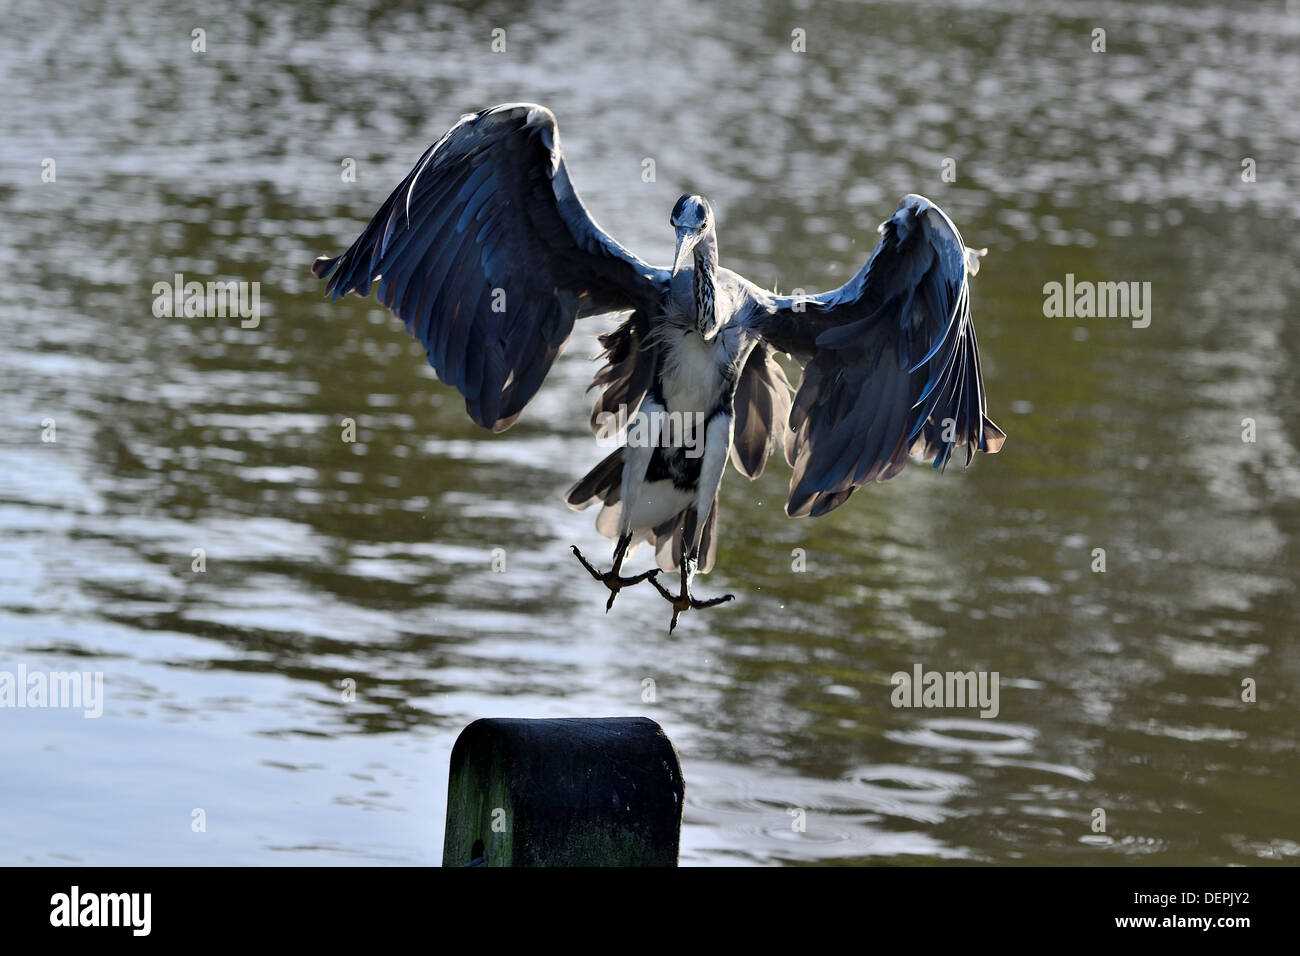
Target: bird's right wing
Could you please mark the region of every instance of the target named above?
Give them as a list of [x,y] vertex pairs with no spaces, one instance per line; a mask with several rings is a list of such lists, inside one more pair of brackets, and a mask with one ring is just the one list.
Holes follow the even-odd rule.
[[955,447],[965,446],[967,464],[976,450],[996,454],[1006,436],[988,417],[977,342],[971,317],[969,276],[978,266],[978,255],[966,248],[950,218],[931,201],[909,194],[880,229],[881,241],[860,273],[839,289],[809,297],[773,297],[745,319],[769,347],[795,355],[806,367],[790,414],[795,464],[787,510],[791,516],[821,515],[841,505],[859,486],[898,475],[910,455],[919,455],[939,468],[947,463]]
[[320,257],[312,268],[317,277],[328,278],[327,293],[336,298],[352,291],[364,296],[378,278],[378,300],[406,322],[409,332],[423,343],[438,377],[464,394],[468,413],[476,423],[500,432],[510,426],[537,391],[580,316],[630,309],[654,315],[668,284],[667,270],[653,268],[624,249],[592,220],[570,182],[553,113],[535,104],[509,104],[466,116],[429,149],[346,252],[336,258]]

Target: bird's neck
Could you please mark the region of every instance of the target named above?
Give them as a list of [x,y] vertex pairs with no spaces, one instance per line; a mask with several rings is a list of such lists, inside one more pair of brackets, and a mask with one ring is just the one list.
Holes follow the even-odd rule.
[[694,251],[693,297],[698,327],[713,328],[715,316],[717,257],[717,247],[716,240],[712,235],[698,243]]

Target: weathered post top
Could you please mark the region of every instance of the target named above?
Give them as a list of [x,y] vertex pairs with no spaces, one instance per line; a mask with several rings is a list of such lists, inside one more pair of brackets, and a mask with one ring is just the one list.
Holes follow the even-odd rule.
[[452,751],[443,866],[676,866],[685,791],[676,749],[657,723],[645,717],[546,719],[487,718],[474,721],[460,735]]

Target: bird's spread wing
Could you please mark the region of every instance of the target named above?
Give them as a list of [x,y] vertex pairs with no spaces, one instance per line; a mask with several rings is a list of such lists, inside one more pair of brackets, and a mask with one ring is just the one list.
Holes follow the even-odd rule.
[[425,345],[430,362],[442,381],[454,385],[465,397],[468,414],[478,424],[500,432],[510,426],[537,391],[579,317],[630,308],[653,312],[668,283],[668,272],[649,266],[618,244],[591,219],[569,180],[553,113],[537,104],[510,104],[465,117],[428,150],[347,251],[337,258],[320,257],[312,268],[334,298],[353,291],[364,296],[377,278],[379,301],[404,320],[410,333]]
[[793,441],[794,468],[787,511],[791,516],[822,515],[843,503],[858,486],[895,477],[913,453],[942,468],[957,446],[965,446],[968,465],[975,450],[997,453],[1006,435],[987,417],[976,337],[971,318],[968,272],[978,264],[973,250],[967,250],[950,218],[924,197],[909,194],[880,229],[882,239],[859,275],[836,291],[805,297],[773,297],[769,307],[749,314],[750,326],[774,349],[792,354],[806,365],[790,416]]

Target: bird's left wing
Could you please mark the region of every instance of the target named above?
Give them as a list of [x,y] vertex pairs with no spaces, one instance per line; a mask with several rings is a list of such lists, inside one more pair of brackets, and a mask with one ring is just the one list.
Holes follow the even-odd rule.
[[792,516],[821,515],[839,506],[861,485],[894,477],[911,454],[943,467],[957,446],[965,446],[967,464],[976,450],[997,453],[1006,435],[988,418],[977,343],[971,317],[968,275],[978,267],[978,254],[965,247],[954,224],[938,206],[918,195],[908,195],[880,229],[882,238],[866,265],[854,279],[832,292],[803,297],[776,297],[747,315],[747,324],[772,348],[795,355],[806,367],[790,413],[794,466],[787,512]]
[[468,414],[476,423],[499,432],[510,426],[537,391],[579,317],[633,308],[653,315],[668,283],[668,272],[650,266],[624,249],[592,220],[570,182],[553,113],[535,104],[506,104],[464,118],[428,150],[347,251],[335,258],[320,257],[312,268],[334,298],[352,291],[364,296],[378,278],[378,300],[404,320],[410,333],[425,345],[430,362],[442,381],[455,386],[465,397]]

